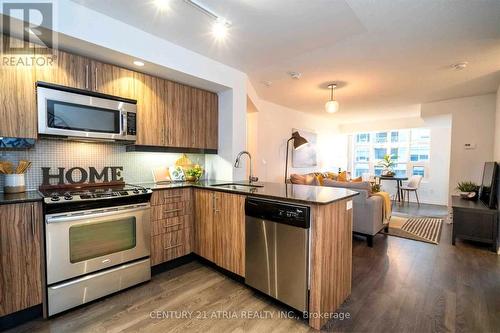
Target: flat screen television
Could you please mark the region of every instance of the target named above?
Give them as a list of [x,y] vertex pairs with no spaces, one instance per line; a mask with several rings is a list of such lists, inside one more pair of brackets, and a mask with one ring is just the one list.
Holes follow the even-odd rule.
[[484,166],[482,180],[479,193],[479,198],[484,204],[490,208],[495,209],[497,208],[497,200],[496,196],[497,192],[497,182],[498,164],[495,162],[486,162]]

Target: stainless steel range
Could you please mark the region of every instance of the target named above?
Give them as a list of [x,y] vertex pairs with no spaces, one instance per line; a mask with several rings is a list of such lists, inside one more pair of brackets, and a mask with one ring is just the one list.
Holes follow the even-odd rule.
[[152,190],[132,185],[105,188],[101,187],[81,188],[71,190],[55,189],[41,192],[44,197],[46,265],[46,283],[47,291],[46,304],[47,315],[50,316],[142,282],[150,280],[150,204]]

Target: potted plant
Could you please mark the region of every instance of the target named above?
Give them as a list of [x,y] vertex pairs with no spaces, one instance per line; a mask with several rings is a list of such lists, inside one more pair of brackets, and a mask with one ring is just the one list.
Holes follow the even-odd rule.
[[457,188],[456,189],[461,193],[459,193],[461,198],[463,199],[470,200],[476,200],[478,197],[479,187],[476,183],[469,181],[462,181],[457,184]]
[[383,167],[382,176],[392,177],[396,174],[395,173],[392,168],[396,165],[396,161],[394,160],[398,157],[392,157],[392,155],[386,154],[381,161],[379,161],[377,165]]
[[200,179],[203,174],[203,169],[201,166],[197,165],[193,166],[195,167],[190,168],[185,171],[186,176],[186,180],[192,182],[196,182]]

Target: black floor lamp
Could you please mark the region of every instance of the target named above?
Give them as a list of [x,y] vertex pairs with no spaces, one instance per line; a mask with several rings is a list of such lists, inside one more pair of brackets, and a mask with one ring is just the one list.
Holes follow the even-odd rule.
[[302,147],[309,143],[308,142],[304,137],[303,137],[302,137],[297,131],[293,132],[291,137],[288,140],[286,146],[286,150],[285,171],[285,184],[287,179],[288,159],[289,148],[289,144],[293,139],[293,144],[294,150],[297,150]]

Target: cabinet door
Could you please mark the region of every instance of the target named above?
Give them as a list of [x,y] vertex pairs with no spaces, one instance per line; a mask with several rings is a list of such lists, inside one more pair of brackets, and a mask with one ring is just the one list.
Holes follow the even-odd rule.
[[92,60],[91,64],[92,80],[92,90],[98,92],[125,98],[136,99],[134,84],[134,72],[120,67]]
[[215,213],[214,218],[215,258],[215,262],[218,266],[244,277],[245,269],[244,265],[245,261],[244,252],[245,241],[244,237],[245,217],[244,209],[245,197],[241,195],[219,192],[215,192]]
[[205,108],[206,119],[205,128],[205,148],[210,149],[218,149],[218,95],[214,93],[209,92],[205,92],[204,98],[206,107]]
[[0,256],[1,260],[0,271],[0,317],[38,304],[42,303],[41,260],[41,253],[40,249],[41,239],[42,215],[40,203],[25,203],[21,204],[0,205]]
[[192,147],[192,134],[191,130],[192,126],[191,119],[191,110],[192,104],[191,97],[193,88],[172,82],[168,82],[167,87],[167,106],[168,112],[166,120],[166,129],[169,133],[168,146],[185,148]]
[[72,54],[59,50],[53,50],[54,58],[52,65],[36,66],[35,74],[36,80],[81,89],[91,89],[91,74],[90,61],[88,58]]
[[214,260],[214,231],[213,227],[214,219],[214,200],[212,191],[202,190],[196,189],[194,192],[194,227],[195,233],[194,237],[195,241],[194,252],[203,257],[213,262]]
[[141,145],[161,146],[165,144],[165,105],[163,102],[165,91],[165,81],[145,74],[135,73],[134,77],[135,81],[134,88],[137,101],[137,137],[136,144]]
[[191,136],[190,147],[197,148],[206,148],[206,130],[207,124],[206,101],[205,96],[208,94],[204,91],[199,89],[191,88],[191,98],[192,102],[191,113],[191,127],[190,125]]
[[[0,65],[0,137],[37,138],[37,121],[36,98],[34,66],[21,65]],[[3,36],[2,43],[23,43],[19,40]],[[29,57],[34,54],[23,54],[22,57]],[[7,58],[10,54],[2,54]]]

